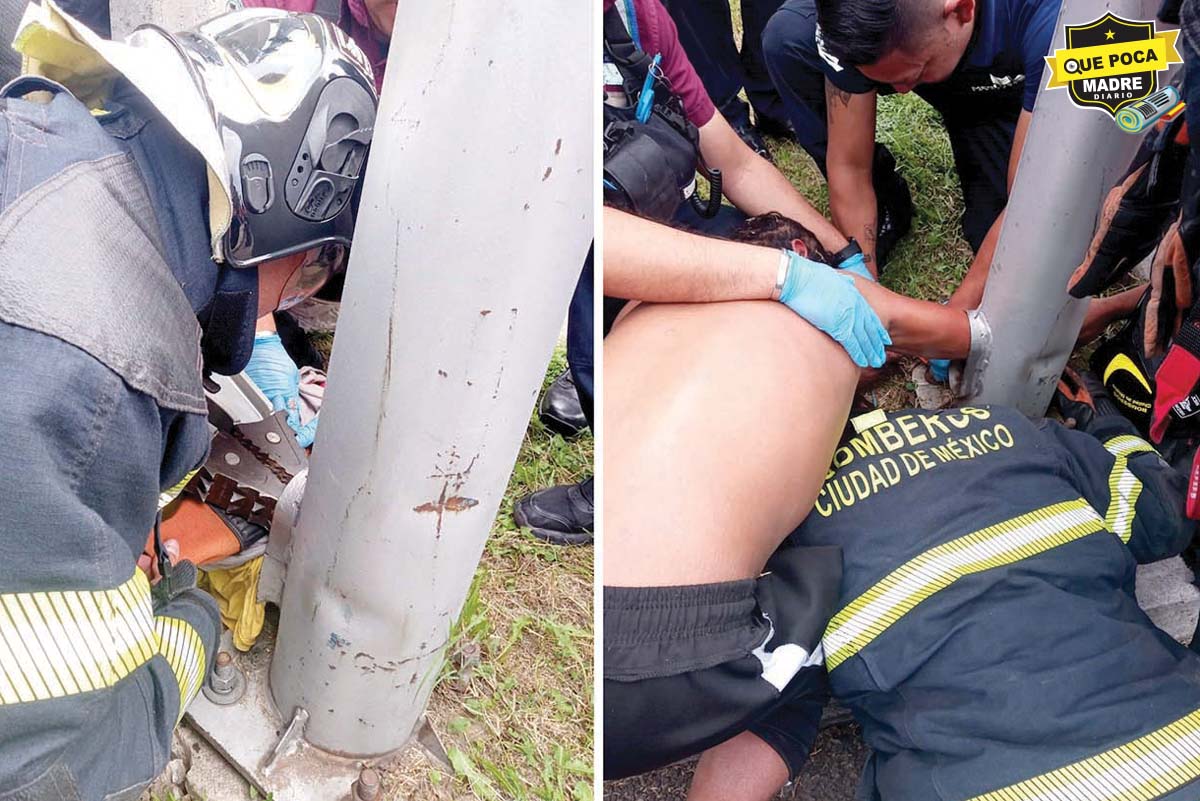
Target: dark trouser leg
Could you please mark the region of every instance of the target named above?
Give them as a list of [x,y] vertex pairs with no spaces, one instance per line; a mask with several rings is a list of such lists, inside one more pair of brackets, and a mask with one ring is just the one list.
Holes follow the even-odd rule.
[[815,44],[816,14],[813,0],[786,0],[765,25],[762,38],[762,56],[770,78],[780,97],[783,112],[793,128],[797,141],[809,154],[824,174],[827,145],[826,113],[822,61]]
[[733,36],[732,21],[728,0],[664,0],[664,4],[678,28],[680,41],[711,99],[732,126],[747,126],[749,122],[748,108],[737,96],[744,83],[740,58]]
[[[518,525],[529,528],[536,537],[559,545],[580,545],[592,542],[593,514],[593,478],[589,476],[577,484],[552,486],[521,498],[513,506],[513,518]],[[594,293],[593,272],[594,244],[589,250],[569,308],[567,335],[567,360],[580,404],[589,427],[593,425],[594,395],[594,368],[593,303]]]
[[959,123],[952,118],[946,121],[964,199],[965,209],[962,218],[962,228],[964,236],[974,252],[978,251],[985,236],[1007,203],[1007,172],[1016,124],[1015,115],[988,120]]
[[567,331],[567,361],[573,376],[582,409],[590,427],[593,423],[594,405],[594,320],[593,301],[594,295],[593,268],[594,246],[589,249],[580,278],[570,304]]
[[762,37],[767,22],[782,4],[782,0],[741,0],[743,34],[740,58],[744,77],[744,87],[751,106],[755,110],[756,122],[761,128],[764,124],[770,128],[780,129],[788,126],[788,116],[781,97],[769,75],[763,54]]

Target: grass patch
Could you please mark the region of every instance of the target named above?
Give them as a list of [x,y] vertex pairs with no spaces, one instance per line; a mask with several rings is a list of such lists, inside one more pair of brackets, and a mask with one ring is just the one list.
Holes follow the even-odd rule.
[[[886,96],[879,99],[877,139],[889,147],[896,159],[899,171],[908,182],[914,201],[913,229],[894,249],[885,268],[882,283],[897,292],[917,298],[940,301],[948,296],[961,280],[972,260],[972,252],[961,234],[960,220],[963,210],[962,195],[954,165],[949,139],[936,111],[915,94]],[[809,201],[828,217],[828,185],[812,160],[794,141],[771,137],[769,143],[777,166]]]
[[[384,771],[385,798],[458,800],[465,796],[490,801],[586,801],[592,798],[593,755],[593,641],[592,608],[593,549],[589,547],[560,548],[545,543],[516,528],[511,516],[512,504],[525,494],[555,484],[578,482],[592,473],[593,443],[590,433],[570,442],[544,428],[534,413],[478,569],[459,618],[429,708],[429,719],[443,742],[452,766],[452,775],[421,753],[410,753]],[[547,371],[546,385],[565,368],[565,355],[559,347]]]
[[[943,301],[959,285],[972,259],[972,251],[961,234],[962,197],[948,136],[937,112],[916,94],[881,96],[877,116],[877,140],[887,145],[896,159],[899,172],[908,182],[915,206],[912,229],[891,252],[880,283],[901,294],[932,301]],[[827,183],[808,154],[793,141],[772,137],[768,139],[777,166],[811,203],[829,216]],[[911,374],[919,362],[915,358],[901,357],[890,360],[877,384],[865,393],[867,401],[887,409],[899,409],[917,405]]]

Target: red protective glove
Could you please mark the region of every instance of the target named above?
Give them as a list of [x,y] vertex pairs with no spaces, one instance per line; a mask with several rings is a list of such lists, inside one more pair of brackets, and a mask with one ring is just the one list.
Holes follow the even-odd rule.
[[1160,443],[1170,424],[1172,408],[1192,395],[1200,380],[1200,320],[1190,316],[1176,334],[1166,357],[1155,374],[1156,390],[1150,430],[1150,437],[1153,442]]

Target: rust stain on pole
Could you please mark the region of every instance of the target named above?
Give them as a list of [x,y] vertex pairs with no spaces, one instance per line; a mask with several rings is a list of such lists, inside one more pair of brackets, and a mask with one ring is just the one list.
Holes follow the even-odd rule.
[[453,496],[443,500],[433,501],[414,507],[413,511],[424,513],[461,512],[478,505],[478,500],[462,496]]

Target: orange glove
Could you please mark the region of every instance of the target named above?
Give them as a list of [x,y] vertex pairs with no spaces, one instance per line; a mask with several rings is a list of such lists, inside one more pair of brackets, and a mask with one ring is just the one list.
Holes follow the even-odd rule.
[[1074,297],[1081,298],[1096,294],[1110,287],[1149,254],[1171,220],[1177,217],[1185,164],[1188,158],[1188,142],[1183,119],[1157,125],[1154,132],[1145,138],[1124,179],[1107,194],[1096,231],[1083,260],[1070,278],[1067,291]]
[[1170,226],[1159,245],[1152,262],[1151,271],[1151,289],[1146,313],[1143,345],[1146,358],[1152,358],[1165,353],[1170,343],[1170,339],[1179,329],[1192,302],[1193,291],[1191,273],[1191,259],[1185,250],[1177,221]]

